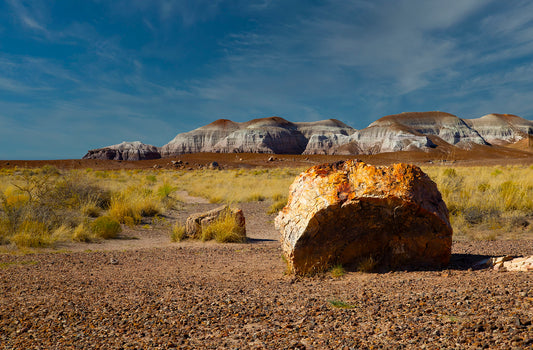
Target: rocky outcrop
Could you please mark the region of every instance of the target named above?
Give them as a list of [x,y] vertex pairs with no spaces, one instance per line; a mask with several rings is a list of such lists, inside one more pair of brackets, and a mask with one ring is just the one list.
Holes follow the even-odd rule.
[[487,143],[477,131],[468,126],[466,122],[454,115],[443,112],[436,111],[434,112],[412,112],[386,116],[370,124],[369,128],[375,126],[379,126],[383,127],[395,125],[401,125],[407,128],[422,135],[434,135],[439,137],[451,145],[463,146],[472,143],[476,144],[487,145]]
[[212,148],[212,152],[223,153],[242,153],[246,152],[253,153],[272,153],[301,154],[305,149],[308,140],[299,132],[295,124],[278,117],[270,117],[272,118],[253,119],[255,120],[239,124],[240,128],[222,139]]
[[[302,154],[339,154],[338,149],[342,146],[346,144],[350,141],[348,136],[341,134],[325,134],[321,135],[315,134],[311,136],[308,142],[306,149]],[[361,154],[360,148],[356,151],[352,151],[347,154]]]
[[[347,155],[405,151],[430,151],[437,148],[441,152],[451,152],[456,146],[465,150],[480,149],[480,146],[503,145],[528,151],[532,149],[530,139],[533,135],[533,122],[513,115],[501,114],[490,114],[477,119],[462,119],[449,113],[435,111],[402,113],[383,117],[358,131],[336,119],[330,119],[313,122],[291,122],[279,117],[260,118],[245,122],[234,122],[228,119],[222,119],[188,132],[178,134],[175,138],[161,148],[160,153],[161,157],[171,157],[187,153],[209,152],[224,153],[318,154],[342,154]],[[90,151],[85,157],[98,157],[108,159],[125,159],[121,153],[113,149],[116,145]]]
[[169,157],[180,154],[204,152],[212,152],[215,145],[221,140],[240,128],[240,124],[226,119],[219,119],[219,120],[189,132],[179,134],[172,140],[161,148],[161,157]]
[[353,154],[353,147],[356,146],[360,149],[360,152],[354,154],[374,154],[388,152],[419,150],[425,150],[437,147],[429,138],[421,133],[402,125],[398,123],[391,122],[386,124],[380,124],[372,125],[356,132],[349,137],[346,144],[350,146],[340,145],[334,152],[334,154]]
[[162,147],[162,157],[168,157],[185,153],[206,152],[229,153],[241,153],[245,152],[258,153],[274,153],[301,154],[305,149],[308,140],[297,130],[297,125],[278,117],[271,117],[252,120],[244,123],[238,123],[227,120],[218,120],[208,125],[186,133],[179,134],[170,142]]
[[276,228],[280,230],[282,249],[291,270],[298,274],[306,274],[326,269],[333,264],[356,265],[370,260],[375,261],[381,266],[394,267],[407,265],[412,266],[442,266],[447,264],[451,255],[452,229],[449,222],[448,211],[434,182],[416,166],[399,163],[389,167],[377,167],[357,161],[348,161],[315,166],[302,173],[291,186],[287,205],[275,219]]
[[500,145],[504,144],[515,143],[533,134],[533,122],[511,114],[489,114],[480,118],[474,119],[463,119],[465,123],[475,130],[488,142],[492,144]]
[[120,160],[136,160],[157,159],[162,157],[157,147],[144,144],[138,141],[133,142],[123,142],[119,144],[91,150],[81,159],[97,159]]

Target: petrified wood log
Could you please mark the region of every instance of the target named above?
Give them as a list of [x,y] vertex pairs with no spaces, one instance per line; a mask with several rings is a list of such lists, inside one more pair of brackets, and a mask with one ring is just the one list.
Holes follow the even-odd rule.
[[405,266],[440,266],[448,264],[451,253],[452,232],[447,208],[435,183],[417,166],[405,164],[395,164],[389,167],[369,165],[359,161],[349,161],[314,166],[299,175],[291,186],[287,205],[278,215],[275,220],[276,227],[280,230],[282,249],[291,270],[297,274],[306,274],[324,270],[335,264],[356,265],[370,259],[378,263],[377,267],[394,268]]

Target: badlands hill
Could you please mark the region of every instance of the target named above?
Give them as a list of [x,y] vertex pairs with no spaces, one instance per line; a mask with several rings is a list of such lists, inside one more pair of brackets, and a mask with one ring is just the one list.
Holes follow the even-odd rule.
[[291,122],[279,117],[262,118],[240,123],[226,119],[222,119],[188,132],[178,134],[174,139],[159,149],[139,142],[121,144],[90,151],[84,158],[103,159],[153,159],[159,156],[164,158],[190,153],[208,152],[219,153],[261,153],[284,154],[334,154],[345,155],[372,154],[401,151],[431,151],[437,149],[446,153],[458,148],[466,150],[495,145],[530,150],[530,140],[533,136],[533,122],[514,115],[504,114],[491,114],[475,119],[463,119],[448,113],[435,111],[403,113],[382,117],[362,130],[357,130],[335,119],[331,119],[314,122]]
[[133,142],[126,142],[97,149],[89,150],[87,154],[81,159],[99,159],[122,160],[137,160],[156,159],[161,158],[161,156],[158,148],[154,146],[144,144],[138,141]]

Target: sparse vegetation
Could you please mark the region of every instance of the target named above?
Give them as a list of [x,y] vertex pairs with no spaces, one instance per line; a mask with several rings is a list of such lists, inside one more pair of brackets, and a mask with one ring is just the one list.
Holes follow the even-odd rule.
[[272,198],[275,202],[270,206],[267,212],[267,214],[276,214],[281,210],[287,205],[287,197],[277,194],[272,197]]
[[341,264],[336,264],[338,265],[333,266],[330,271],[332,277],[337,278],[344,276],[346,273],[346,272],[344,268]]
[[213,239],[220,243],[242,243],[246,241],[245,231],[243,229],[238,223],[234,215],[228,212],[223,214],[216,220],[201,229],[201,234],[199,238],[202,241],[208,241]]
[[336,308],[347,309],[354,309],[356,306],[352,304],[345,302],[341,300],[335,299],[330,299],[332,300],[328,300],[328,303],[332,305],[332,306]]
[[362,272],[373,272],[378,264],[378,260],[371,256],[363,259],[358,262],[357,267],[357,271]]
[[[286,169],[220,170],[215,172],[207,170],[182,171],[144,170],[94,171],[90,169],[65,171],[49,166],[38,169],[0,169],[0,244],[14,244],[20,247],[40,247],[53,245],[57,241],[65,240],[90,241],[100,238],[93,231],[91,223],[104,216],[122,224],[133,226],[148,223],[145,218],[155,217],[170,209],[175,209],[173,192],[186,190],[190,195],[203,197],[214,203],[234,203],[250,201],[272,201],[267,213],[275,214],[286,205],[289,186],[302,169]],[[449,209],[455,239],[488,240],[533,237],[533,166],[464,167],[447,167],[430,166],[423,169],[436,183]],[[217,237],[214,232],[229,231],[221,229],[222,223],[207,230],[203,240],[212,239],[220,241],[240,240],[239,235],[225,237],[219,232]],[[175,239],[181,239],[178,228],[167,225]]]
[[454,229],[454,238],[459,239],[487,240],[529,237],[533,236],[533,229],[530,223],[533,206],[533,172],[531,167],[511,166],[500,166],[496,167],[462,167],[450,168],[430,167],[422,169],[436,182],[450,213],[450,220]]
[[176,224],[172,226],[171,235],[171,241],[174,242],[179,242],[183,240],[185,235],[185,226],[179,223],[176,223]]
[[116,238],[119,233],[123,231],[118,221],[110,217],[106,216],[102,216],[91,222],[91,229],[95,235],[97,237],[105,239]]

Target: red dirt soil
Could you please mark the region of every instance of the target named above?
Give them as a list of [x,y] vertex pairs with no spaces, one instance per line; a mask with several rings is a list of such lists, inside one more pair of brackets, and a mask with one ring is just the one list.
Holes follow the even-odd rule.
[[349,159],[359,159],[369,164],[382,165],[388,165],[400,162],[422,165],[426,164],[442,164],[458,166],[503,165],[528,165],[533,164],[533,154],[528,143],[524,142],[520,145],[515,144],[513,148],[507,147],[474,145],[472,150],[463,150],[455,147],[441,151],[436,150],[428,152],[410,151],[387,153],[382,153],[374,155],[291,155],[248,153],[204,153],[184,154],[176,157],[137,161],[126,161],[83,159],[46,160],[0,160],[0,168],[33,168],[51,165],[61,169],[82,169],[91,168],[95,170],[117,170],[121,169],[176,168],[171,162],[181,160],[184,164],[183,169],[196,169],[207,165],[213,162],[217,162],[221,168],[251,168],[262,167],[266,168],[289,167],[303,167]]

